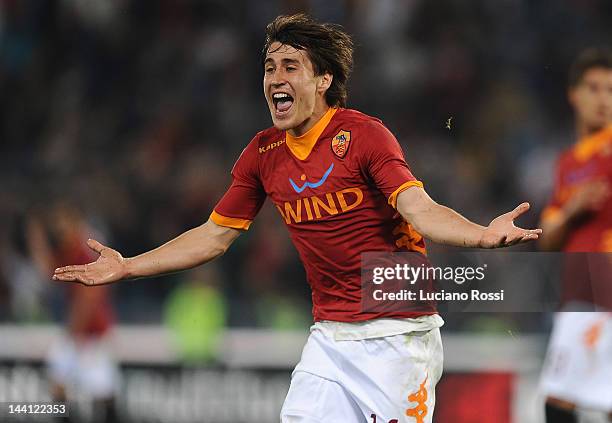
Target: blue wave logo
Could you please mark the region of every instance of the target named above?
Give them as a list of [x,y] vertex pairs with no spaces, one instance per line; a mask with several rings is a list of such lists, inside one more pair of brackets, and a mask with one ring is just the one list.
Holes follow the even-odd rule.
[[331,172],[333,168],[334,164],[332,163],[327,170],[323,176],[318,182],[314,182],[314,183],[306,181],[303,186],[299,186],[290,178],[289,177],[289,181],[294,190],[298,193],[300,193],[304,191],[307,187],[312,188],[317,188],[321,186],[326,180]]

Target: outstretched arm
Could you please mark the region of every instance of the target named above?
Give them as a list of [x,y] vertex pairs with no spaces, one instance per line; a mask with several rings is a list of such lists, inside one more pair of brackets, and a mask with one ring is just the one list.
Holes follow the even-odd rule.
[[397,198],[397,210],[421,235],[437,243],[463,247],[482,248],[499,248],[537,239],[542,230],[538,229],[529,230],[516,227],[513,221],[529,209],[529,203],[523,203],[513,210],[496,218],[486,227],[473,223],[453,210],[437,203],[420,187],[411,187],[401,192]]
[[120,253],[92,239],[88,240],[88,246],[101,255],[95,262],[84,265],[75,265],[63,267],[56,269],[53,276],[54,280],[79,282],[86,285],[98,285],[111,283],[124,279],[144,277],[158,275],[192,268],[212,260],[223,254],[240,234],[239,230],[220,226],[209,220],[204,224],[185,232],[179,236],[157,248],[132,258],[123,258]]

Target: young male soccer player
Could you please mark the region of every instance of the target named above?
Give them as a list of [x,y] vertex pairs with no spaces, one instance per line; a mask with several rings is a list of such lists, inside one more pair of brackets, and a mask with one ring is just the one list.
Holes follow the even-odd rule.
[[[570,70],[569,85],[569,101],[575,112],[578,142],[558,158],[556,180],[552,202],[543,212],[542,223],[545,232],[540,241],[542,249],[550,251],[579,252],[612,252],[612,54],[609,50],[591,49],[579,56]],[[612,315],[610,287],[592,295],[590,285],[584,282],[584,275],[577,273],[568,277],[565,285],[566,299],[591,303],[601,308],[602,312],[559,313],[555,317],[555,323],[541,384],[546,400],[547,423],[578,422],[576,407],[607,412],[612,421]],[[576,262],[584,257],[568,257],[567,262]],[[607,275],[596,274],[596,283]],[[580,270],[588,270],[587,265],[579,265]],[[601,261],[604,256],[591,258]]]
[[[67,322],[65,333],[55,338],[46,356],[51,397],[56,401],[68,402],[76,405],[81,397],[90,400],[98,422],[115,422],[117,418],[115,407],[115,400],[120,381],[119,369],[107,346],[109,334],[113,327],[114,313],[108,287],[102,286],[94,288],[73,284],[68,291],[66,312]],[[47,222],[41,216],[32,214],[29,218],[27,236],[30,253],[41,272],[46,274],[61,262],[86,263],[94,259],[94,253],[83,245],[89,229],[81,212],[68,201],[62,200],[54,204],[47,204]],[[80,411],[76,408],[63,422],[75,422],[80,420]]]
[[302,259],[312,291],[314,326],[295,372],[281,414],[282,422],[432,422],[435,386],[441,374],[442,354],[439,330],[443,320],[434,312],[421,314],[392,312],[360,312],[360,254],[367,251],[425,251],[423,237],[454,246],[496,248],[536,239],[541,231],[516,228],[512,221],[530,208],[527,202],[493,220],[487,228],[473,223],[452,210],[433,201],[411,173],[396,139],[379,120],[345,107],[353,47],[351,38],[336,25],[317,23],[304,15],[280,16],[268,25],[262,59],[264,68],[263,88],[274,126],[257,134],[245,149],[232,170],[233,182],[204,225],[186,232],[158,248],[132,258],[123,258],[119,253],[92,240],[88,244],[101,255],[97,262],[82,266],[68,266],[55,270],[54,279],[94,285],[113,282],[121,279],[155,275],[197,266],[223,254],[241,232],[248,229],[267,196],[274,202]]

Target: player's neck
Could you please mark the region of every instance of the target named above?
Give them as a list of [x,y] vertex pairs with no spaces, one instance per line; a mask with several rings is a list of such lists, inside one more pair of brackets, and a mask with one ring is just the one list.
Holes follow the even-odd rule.
[[598,132],[604,128],[606,126],[590,126],[586,124],[587,123],[581,121],[577,121],[576,125],[577,139],[579,141],[593,134]]
[[301,136],[305,134],[316,125],[327,112],[331,108],[324,102],[326,101],[321,102],[317,101],[312,115],[296,127],[288,130],[287,131],[291,136],[296,138]]

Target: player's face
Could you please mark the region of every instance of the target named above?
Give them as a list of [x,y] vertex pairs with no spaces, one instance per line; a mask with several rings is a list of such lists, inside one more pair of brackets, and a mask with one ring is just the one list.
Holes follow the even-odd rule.
[[306,52],[275,41],[270,47],[264,63],[264,73],[263,84],[264,92],[271,114],[274,126],[281,130],[293,130],[297,135],[301,135],[300,129],[307,129],[315,122],[310,122],[315,114],[315,110],[318,94],[321,99],[324,93],[321,89],[324,76],[315,76],[313,66]]
[[578,118],[586,127],[593,129],[599,129],[612,122],[612,70],[604,68],[593,68],[585,72],[581,81],[577,86],[571,89],[569,94],[570,102],[574,108]]

